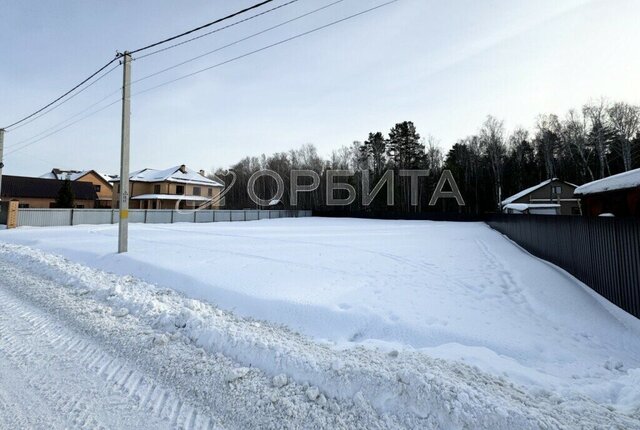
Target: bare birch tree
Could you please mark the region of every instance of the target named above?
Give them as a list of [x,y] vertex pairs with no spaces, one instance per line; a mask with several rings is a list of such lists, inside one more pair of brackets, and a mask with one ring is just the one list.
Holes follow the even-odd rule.
[[480,143],[484,154],[488,159],[494,180],[495,196],[499,210],[501,204],[502,192],[502,179],[504,160],[506,153],[506,148],[504,136],[504,126],[502,122],[492,116],[488,116],[483,125],[480,131]]
[[618,149],[622,157],[625,171],[632,170],[632,148],[635,138],[640,130],[640,107],[621,102],[617,102],[608,108],[608,113],[611,124],[617,136]]

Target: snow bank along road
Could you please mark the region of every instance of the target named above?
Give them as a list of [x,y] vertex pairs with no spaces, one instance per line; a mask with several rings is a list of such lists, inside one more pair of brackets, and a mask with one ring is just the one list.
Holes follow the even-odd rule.
[[[101,226],[3,231],[0,240],[31,246],[0,245],[3,276],[0,287],[13,302],[4,313],[17,321],[29,306],[51,326],[75,332],[80,344],[91,343],[129,371],[138,373],[173,399],[153,416],[169,424],[207,422],[218,427],[276,426],[484,428],[639,427],[640,341],[638,321],[597,297],[571,277],[525,253],[483,224],[311,219],[293,219],[230,224],[132,225],[130,254],[114,255],[116,227]],[[133,422],[154,401],[120,388],[122,374],[106,379],[113,370],[91,361],[83,380],[61,377],[71,385],[114,386],[129,399],[115,402],[131,412],[116,414]],[[37,385],[30,377],[0,386],[0,408],[20,411],[18,405],[38,397],[27,387]],[[91,269],[32,248],[52,251],[94,267],[142,278],[159,286]],[[96,401],[84,401],[86,415],[110,423]],[[62,376],[75,349],[53,355],[66,362],[49,361]],[[32,336],[8,327],[11,336],[48,337],[37,328]],[[37,345],[33,356],[44,358],[51,352]],[[0,350],[10,356],[13,344],[0,343]],[[26,387],[13,396],[6,387]],[[298,335],[275,324],[284,324],[304,334]]]

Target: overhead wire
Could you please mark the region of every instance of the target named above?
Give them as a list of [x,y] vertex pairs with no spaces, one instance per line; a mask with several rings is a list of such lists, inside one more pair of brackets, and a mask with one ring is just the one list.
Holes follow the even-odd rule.
[[133,96],[143,94],[193,76],[247,57],[272,48],[289,42],[316,32],[330,27],[365,14],[399,1],[400,0],[391,0],[386,2],[359,12],[329,23],[295,35],[281,40],[221,62],[215,64],[195,71],[170,80],[163,82],[159,84],[134,93]]
[[267,10],[243,19],[219,28],[213,30],[189,39],[171,45],[151,52],[140,56],[136,56],[135,60],[139,60],[174,48],[185,44],[205,37],[219,32],[256,18],[267,14],[297,2],[300,0],[290,0],[290,1]]
[[[281,40],[232,58],[167,81],[134,93],[133,96],[146,93],[170,84],[204,72],[258,53],[344,22],[394,3],[400,0],[391,0],[312,29]],[[24,149],[74,125],[120,102],[120,98],[60,128],[56,128],[81,115],[120,91],[121,87],[71,117],[31,137],[13,145],[14,149],[4,154],[7,156]],[[229,44],[157,72],[134,81],[132,83],[138,82],[172,69],[240,42],[264,33],[339,3],[345,0],[338,0],[329,4],[286,21],[277,25],[261,31]],[[140,51],[190,33],[197,30],[193,30],[138,50]],[[98,79],[100,79],[113,71],[114,67]],[[105,70],[115,59],[99,70]],[[31,117],[43,111],[46,107],[29,116]],[[76,89],[91,78],[87,78],[83,83],[77,85]],[[238,14],[237,13],[221,19],[227,19]],[[262,2],[257,5],[265,4],[269,2]],[[51,106],[55,102],[51,102],[47,107]],[[72,93],[73,89],[67,92]],[[92,77],[98,74],[94,73]],[[243,11],[252,9],[248,8]],[[202,25],[199,29],[204,28]]]
[[[34,117],[60,101],[78,89],[98,75],[121,57],[123,54],[117,52],[116,56],[104,65],[57,98],[38,109],[30,114],[25,116],[18,120],[1,128],[8,132],[14,127]],[[129,52],[131,54],[144,51],[153,47],[161,45],[193,33],[258,8],[274,0],[265,0],[238,11],[200,26],[171,37],[165,39],[134,50]]]
[[53,105],[67,96],[96,76],[109,67],[113,63],[119,58],[117,57],[108,62],[86,78],[66,92],[41,108],[30,114],[2,128],[6,131],[10,131],[10,128],[22,123],[38,114]]
[[268,32],[308,16],[326,9],[340,3],[346,0],[336,0],[336,1],[302,14],[278,24],[265,29],[229,43],[210,51],[209,51],[168,67],[152,73],[132,81],[132,84],[137,83],[150,78],[166,72],[199,59],[230,47]]
[[169,42],[193,33],[203,29],[227,20],[255,9],[273,1],[274,0],[265,0],[258,3],[226,16],[215,20],[208,23],[176,35],[140,48],[129,51],[130,54],[134,54]]
[[108,70],[92,82],[61,102],[40,113],[40,114],[12,128],[11,131],[14,131],[22,127],[27,125],[45,115],[55,110],[66,103],[85,91],[90,88],[111,73],[118,68],[121,64],[115,64],[112,68]]

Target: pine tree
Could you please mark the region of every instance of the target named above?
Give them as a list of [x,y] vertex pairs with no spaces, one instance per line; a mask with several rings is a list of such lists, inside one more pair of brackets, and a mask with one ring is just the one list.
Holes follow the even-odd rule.
[[420,142],[420,137],[413,122],[409,121],[396,124],[389,132],[389,141],[387,153],[394,162],[397,169],[411,169],[420,168],[425,157],[425,146]]
[[65,179],[58,193],[55,204],[57,208],[75,208],[75,196],[72,189],[71,182],[69,179]]
[[387,146],[387,142],[381,132],[377,132],[375,133],[369,133],[368,138],[360,148],[360,151],[363,157],[370,159],[375,179],[382,175],[385,162],[385,155]]

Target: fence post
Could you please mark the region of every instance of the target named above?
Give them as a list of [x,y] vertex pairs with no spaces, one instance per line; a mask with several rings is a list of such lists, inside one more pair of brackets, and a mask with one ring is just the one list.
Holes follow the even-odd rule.
[[9,200],[7,219],[7,229],[16,228],[18,226],[19,200]]
[[148,209],[145,209],[144,214],[144,224],[148,223]]
[[71,208],[70,217],[70,226],[73,226],[74,216],[74,208]]

